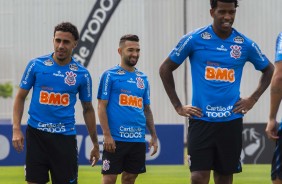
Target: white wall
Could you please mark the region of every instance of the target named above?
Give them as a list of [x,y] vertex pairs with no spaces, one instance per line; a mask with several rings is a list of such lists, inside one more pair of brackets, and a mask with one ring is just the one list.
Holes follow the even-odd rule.
[[[156,123],[184,123],[185,119],[176,114],[163,88],[158,72],[159,66],[184,33],[184,13],[183,0],[122,0],[113,15],[103,33],[89,64],[88,68],[92,75],[93,80],[94,104],[95,110],[97,106],[96,94],[100,74],[108,68],[119,63],[120,59],[117,50],[119,38],[124,34],[131,33],[139,35],[141,42],[141,56],[137,67],[148,75],[151,85],[152,109]],[[0,0],[0,83],[10,81],[16,86],[19,82],[26,65],[31,58],[52,52],[52,39],[54,26],[63,21],[69,21],[75,24],[81,30],[96,0],[62,0]],[[282,2],[281,0],[240,0],[234,27],[259,44],[263,52],[273,61],[276,35],[282,30],[282,26],[280,22]],[[199,27],[212,23],[209,13],[209,1],[197,0],[187,0],[187,17],[186,28],[188,32]],[[269,88],[253,109],[245,116],[245,122],[267,122],[269,102]],[[254,71],[253,65],[247,65],[244,71],[242,86],[242,96],[248,96],[256,87],[260,72]],[[184,103],[184,64],[175,72],[176,86],[180,97]],[[12,110],[12,99],[0,99],[0,118],[10,118]],[[78,123],[83,122],[80,103],[77,104],[77,117]],[[188,101],[191,102],[191,82],[188,82]],[[28,108],[29,99],[26,104],[26,113]],[[28,118],[25,112],[24,121]]]

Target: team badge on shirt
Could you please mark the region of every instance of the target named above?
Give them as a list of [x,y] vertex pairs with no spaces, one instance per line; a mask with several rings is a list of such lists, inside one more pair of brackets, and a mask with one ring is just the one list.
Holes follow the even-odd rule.
[[137,76],[141,76],[142,75],[141,72],[137,71],[138,72],[135,72]]
[[77,84],[76,83],[76,77],[77,75],[71,71],[70,72],[66,72],[65,83],[69,85],[69,86]]
[[211,34],[207,32],[205,32],[201,34],[201,36],[202,38],[207,40],[212,38]]
[[77,71],[78,70],[78,66],[75,64],[70,64],[69,66],[70,70]]
[[55,63],[51,60],[49,59],[43,62],[45,64],[43,65],[50,66],[51,66]]
[[231,45],[230,47],[231,49],[230,56],[236,59],[240,58],[242,53],[241,52],[242,47],[237,45]]
[[233,40],[235,43],[239,43],[240,44],[244,43],[244,38],[240,36],[236,36]]
[[144,80],[140,77],[138,77],[136,78],[137,82],[137,87],[141,89],[144,89],[145,85],[144,87]]
[[119,70],[118,69],[117,74],[122,75],[126,74],[125,73],[125,71],[123,70]]

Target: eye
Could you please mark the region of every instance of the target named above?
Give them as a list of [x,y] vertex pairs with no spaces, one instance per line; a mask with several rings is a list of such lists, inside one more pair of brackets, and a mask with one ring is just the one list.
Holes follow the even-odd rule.
[[55,39],[56,44],[57,43],[60,43],[61,41],[61,39]]
[[65,44],[69,44],[71,42],[68,40],[64,40],[63,43]]

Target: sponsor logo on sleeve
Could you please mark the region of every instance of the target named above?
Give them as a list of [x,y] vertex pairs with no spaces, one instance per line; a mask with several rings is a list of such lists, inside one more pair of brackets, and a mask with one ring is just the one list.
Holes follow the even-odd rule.
[[185,47],[192,38],[192,36],[189,36],[179,48],[177,49],[175,54],[177,55],[175,56],[180,56],[180,54]]
[[22,83],[26,85],[27,83],[27,81],[29,77],[30,73],[32,69],[35,65],[35,63],[32,63],[29,67],[26,74]]
[[106,77],[106,79],[104,84],[104,88],[103,92],[104,90],[103,94],[105,95],[109,94],[106,92],[108,91],[108,87],[109,83],[110,73],[108,73]]
[[263,61],[264,61],[264,57],[263,57],[261,52],[257,45],[254,43],[252,43],[252,47],[254,47],[257,53],[261,59]]
[[91,87],[89,74],[85,74],[84,77],[86,78],[87,84],[87,96],[90,97],[91,97]]

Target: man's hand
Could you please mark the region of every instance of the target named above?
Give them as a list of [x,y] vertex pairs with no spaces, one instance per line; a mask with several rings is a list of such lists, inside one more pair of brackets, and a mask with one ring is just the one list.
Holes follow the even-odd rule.
[[94,146],[91,151],[90,156],[90,160],[92,168],[94,166],[95,166],[99,159],[100,158],[99,145],[94,145]]
[[203,116],[202,111],[200,108],[192,106],[193,105],[184,105],[186,106],[181,106],[176,108],[177,113],[182,116],[190,118],[192,118],[192,116],[202,117]]
[[13,129],[13,133],[12,142],[13,146],[17,152],[22,152],[24,149],[24,137],[22,131],[19,129]]

